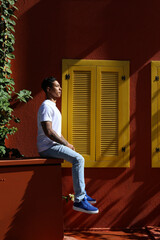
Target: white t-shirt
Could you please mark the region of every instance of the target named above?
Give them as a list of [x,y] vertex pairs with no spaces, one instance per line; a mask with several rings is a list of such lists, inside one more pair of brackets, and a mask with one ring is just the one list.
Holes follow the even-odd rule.
[[38,152],[42,152],[42,151],[46,150],[52,146],[55,142],[46,136],[42,128],[41,123],[41,122],[46,121],[51,121],[52,123],[52,128],[60,137],[61,135],[61,114],[57,107],[55,103],[49,100],[45,100],[41,105],[38,111],[37,121],[38,127],[38,131],[37,142]]

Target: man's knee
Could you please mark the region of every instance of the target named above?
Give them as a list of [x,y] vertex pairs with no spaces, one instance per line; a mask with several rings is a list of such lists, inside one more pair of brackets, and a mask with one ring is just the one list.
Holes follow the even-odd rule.
[[78,154],[75,159],[75,163],[77,163],[81,165],[84,165],[85,160],[84,159],[82,155]]

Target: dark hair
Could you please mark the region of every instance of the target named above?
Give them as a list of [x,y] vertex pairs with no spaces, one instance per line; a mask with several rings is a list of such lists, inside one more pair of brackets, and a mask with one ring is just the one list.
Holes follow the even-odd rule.
[[57,80],[55,79],[57,78],[50,76],[52,77],[48,77],[43,80],[41,86],[45,93],[46,93],[47,86],[48,87],[52,87],[52,83]]

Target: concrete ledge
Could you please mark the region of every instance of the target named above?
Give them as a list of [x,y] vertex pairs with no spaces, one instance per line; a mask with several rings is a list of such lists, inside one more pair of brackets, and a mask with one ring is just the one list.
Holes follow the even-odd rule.
[[0,167],[5,166],[16,166],[37,165],[58,165],[64,162],[63,161],[62,159],[47,158],[35,157],[30,157],[32,158],[27,158],[11,159],[1,159],[0,162]]
[[63,240],[63,216],[62,193],[62,188],[61,167],[62,159],[46,158],[34,157],[36,158],[6,159],[0,159],[0,191],[1,195],[0,202],[1,209],[0,214],[0,220],[1,224],[0,229],[0,240],[10,240],[14,239],[19,240],[54,240],[52,239]]

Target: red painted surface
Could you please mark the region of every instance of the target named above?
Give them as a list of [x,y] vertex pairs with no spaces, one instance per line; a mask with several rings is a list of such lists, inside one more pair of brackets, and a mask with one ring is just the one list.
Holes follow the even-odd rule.
[[86,239],[93,240],[115,240],[127,240],[132,239],[137,240],[141,239],[146,240],[156,239],[157,238],[153,238],[154,235],[152,234],[152,239],[148,233],[148,229],[132,230],[127,229],[119,231],[111,230],[100,230],[96,229],[98,230],[84,231],[79,231],[65,232],[64,239],[65,240],[82,240]]
[[47,160],[41,159],[27,159],[23,160],[5,160],[7,166],[5,166],[3,161],[0,161],[0,190],[1,194],[0,203],[1,208],[0,215],[0,240],[9,240],[13,239],[20,240],[33,240],[37,239],[42,240],[46,239],[49,240],[63,240],[62,196],[61,187],[62,187],[61,180],[61,168],[59,160],[51,159]]
[[[95,196],[98,201],[97,205],[100,209],[100,213],[94,216],[77,213],[72,211],[72,203],[64,204],[64,218],[65,228],[129,227],[134,226],[156,225],[160,224],[159,212],[160,186],[159,181],[160,169],[151,169],[151,102],[150,85],[151,79],[150,74],[150,60],[160,60],[160,34],[159,27],[160,17],[159,13],[160,1],[140,0],[129,1],[127,0],[85,0],[78,1],[68,0],[36,0],[26,1],[18,0],[19,11],[17,14],[19,18],[16,28],[16,43],[15,47],[16,59],[13,65],[13,69],[17,90],[24,88],[30,89],[33,93],[34,99],[30,101],[27,105],[21,104],[16,107],[16,114],[22,121],[19,127],[19,131],[9,140],[8,145],[19,148],[22,153],[27,156],[37,156],[36,143],[36,116],[38,108],[44,98],[44,96],[40,88],[40,84],[43,78],[50,75],[55,75],[61,83],[61,66],[63,58],[80,59],[130,60],[130,121],[131,167],[127,169],[85,169],[86,183],[86,187],[89,194]],[[72,193],[72,181],[70,169],[63,169],[63,190],[64,194]],[[57,103],[61,109],[61,102]]]

